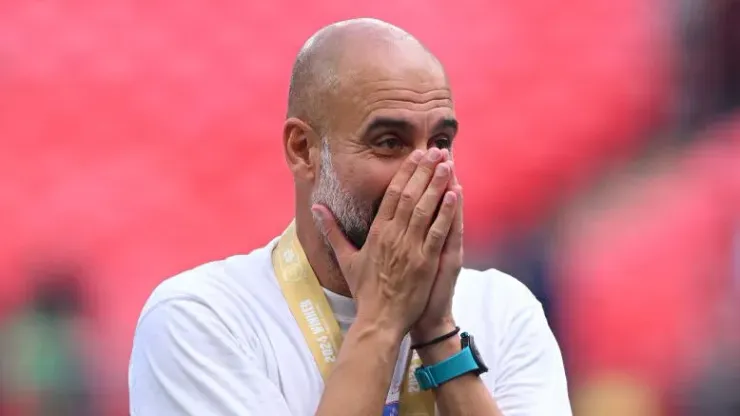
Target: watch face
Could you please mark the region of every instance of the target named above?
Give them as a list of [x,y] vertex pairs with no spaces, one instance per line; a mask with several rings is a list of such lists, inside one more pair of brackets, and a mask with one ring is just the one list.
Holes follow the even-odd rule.
[[474,339],[472,335],[466,334],[468,336],[462,337],[462,348],[469,347],[475,361],[479,367],[478,374],[484,373],[488,371],[488,368],[483,361],[481,356],[475,344]]

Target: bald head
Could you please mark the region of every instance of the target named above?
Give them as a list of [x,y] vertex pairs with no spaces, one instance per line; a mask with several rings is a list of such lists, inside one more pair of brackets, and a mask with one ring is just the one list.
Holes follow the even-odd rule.
[[420,42],[407,32],[384,21],[368,18],[362,18],[338,22],[322,28],[307,40],[298,54],[292,70],[289,94],[287,116],[301,119],[323,136],[331,126],[339,97],[346,88],[368,71],[377,70],[392,70],[391,66],[410,61],[422,61],[427,66],[431,64],[442,70],[440,63]]
[[[345,236],[358,248],[363,245],[387,188],[403,162],[414,149],[424,150],[434,148],[451,150],[458,124],[448,80],[440,63],[421,43],[408,33],[388,23],[373,19],[356,19],[333,24],[321,29],[308,40],[298,54],[292,73],[287,118],[283,127],[283,141],[286,159],[295,179],[296,189],[296,222],[305,233],[316,233],[301,240],[320,241],[319,235],[326,237],[319,224],[309,225],[318,219],[310,208],[315,205],[322,205],[332,213]],[[315,250],[331,254],[331,247],[326,245]]]

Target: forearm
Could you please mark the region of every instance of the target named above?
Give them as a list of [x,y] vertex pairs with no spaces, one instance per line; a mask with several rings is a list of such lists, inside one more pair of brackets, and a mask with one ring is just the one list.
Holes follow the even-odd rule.
[[[465,415],[488,416],[503,416],[497,406],[495,401],[480,378],[475,375],[470,374],[458,377],[439,386],[435,391],[436,404],[442,416],[458,416]],[[460,351],[460,340],[457,336],[433,346],[424,348],[418,351],[424,365],[432,365],[444,360]]]
[[376,325],[358,322],[350,328],[345,338],[336,363],[328,380],[316,416],[376,416],[382,413],[393,372],[398,357],[402,336]]

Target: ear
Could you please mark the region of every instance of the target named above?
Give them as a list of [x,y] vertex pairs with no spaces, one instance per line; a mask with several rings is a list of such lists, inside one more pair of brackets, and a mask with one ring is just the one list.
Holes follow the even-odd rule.
[[313,129],[306,123],[299,119],[295,118],[289,118],[284,122],[283,139],[284,150],[287,163],[294,176],[297,179],[308,181],[313,181],[316,175],[319,164],[320,148],[320,139]]

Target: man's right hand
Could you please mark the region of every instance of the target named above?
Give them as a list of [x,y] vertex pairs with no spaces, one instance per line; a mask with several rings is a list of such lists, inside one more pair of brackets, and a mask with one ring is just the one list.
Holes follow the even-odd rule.
[[433,148],[425,153],[417,150],[408,157],[389,185],[364,246],[359,250],[345,237],[331,212],[325,206],[316,205],[311,208],[320,217],[343,274],[352,292],[358,307],[357,323],[376,325],[386,329],[392,329],[400,339],[419,318],[426,307],[439,265],[439,259],[456,212],[458,202],[456,193],[447,190],[452,174],[450,163],[445,161],[441,150]]

